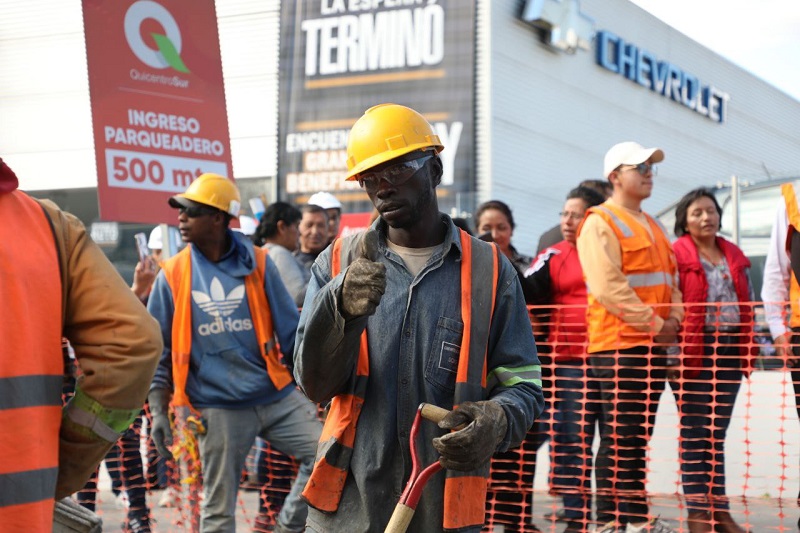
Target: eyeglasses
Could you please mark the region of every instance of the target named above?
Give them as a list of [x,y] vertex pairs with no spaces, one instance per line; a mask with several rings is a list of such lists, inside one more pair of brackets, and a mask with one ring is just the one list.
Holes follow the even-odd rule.
[[621,171],[623,166],[624,166],[628,169],[635,170],[642,175],[646,174],[651,171],[653,175],[657,175],[657,168],[655,165],[648,163],[640,163],[636,165],[623,165],[619,167]]
[[221,212],[217,209],[212,207],[197,205],[186,207],[182,206],[178,208],[179,214],[186,214],[190,218],[196,218],[201,216],[212,215]]
[[571,213],[569,212],[563,211],[559,213],[559,215],[562,219],[567,218],[571,219],[574,221],[579,221],[583,219],[584,218],[584,214]]
[[434,155],[428,155],[416,159],[404,161],[395,164],[378,171],[369,172],[369,171],[359,174],[357,180],[360,186],[369,192],[373,192],[377,190],[380,184],[381,180],[386,180],[391,186],[399,186],[405,183],[431,159]]

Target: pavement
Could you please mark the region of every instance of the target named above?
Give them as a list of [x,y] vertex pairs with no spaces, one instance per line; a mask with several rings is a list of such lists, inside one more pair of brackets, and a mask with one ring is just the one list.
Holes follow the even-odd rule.
[[[766,498],[731,498],[731,512],[738,523],[753,533],[798,533],[797,522],[800,512],[794,500]],[[162,493],[159,489],[148,494],[148,500],[154,520],[153,531],[158,533],[173,532],[192,532],[191,521],[188,512],[183,506],[175,508],[162,508],[157,505]],[[681,533],[688,532],[685,520],[686,513],[682,499],[677,495],[651,495],[651,513],[655,516],[660,516]],[[534,510],[532,520],[544,533],[562,533],[565,527],[562,522],[548,521],[545,517],[560,507],[560,501],[538,490],[534,496]],[[99,494],[97,511],[104,523],[103,531],[108,532],[122,531],[120,525],[125,521],[126,511],[118,506],[112,491],[103,488]],[[240,490],[237,508],[237,532],[250,532],[257,510],[258,492],[251,490]],[[485,529],[486,532],[498,533],[511,532],[511,528],[496,525]]]

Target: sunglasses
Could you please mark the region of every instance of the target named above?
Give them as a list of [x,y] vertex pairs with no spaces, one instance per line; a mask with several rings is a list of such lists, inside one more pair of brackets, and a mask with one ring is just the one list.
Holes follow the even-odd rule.
[[358,175],[357,180],[360,186],[369,192],[377,191],[383,179],[393,186],[399,186],[405,183],[431,159],[434,155],[428,155],[416,159],[404,161],[395,164],[378,171],[368,171]]
[[635,170],[642,175],[644,175],[651,171],[655,176],[657,173],[657,168],[655,165],[648,163],[641,163],[636,165],[621,165],[619,170],[623,170],[623,166],[628,167],[625,169],[630,169]]
[[178,208],[179,214],[186,214],[190,218],[196,218],[202,216],[208,216],[213,215],[220,212],[218,209],[211,207],[197,205],[193,205],[188,207],[182,206]]

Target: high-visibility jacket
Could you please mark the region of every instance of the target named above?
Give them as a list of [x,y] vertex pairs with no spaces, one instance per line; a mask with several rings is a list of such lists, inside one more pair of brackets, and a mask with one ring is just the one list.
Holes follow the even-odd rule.
[[[651,233],[622,208],[609,203],[605,203],[588,209],[587,216],[600,216],[611,228],[620,243],[622,263],[621,268],[628,281],[629,285],[644,304],[653,306],[654,313],[664,319],[669,316],[672,293],[676,270],[676,266],[670,243],[665,230],[656,220],[645,214]],[[614,314],[596,300],[589,285],[587,317],[589,343],[588,352],[612,351],[651,344],[652,337],[647,324],[639,324],[638,328]],[[619,309],[620,314],[624,315],[626,309]],[[591,264],[584,264],[585,269],[591,268]]]
[[[792,183],[786,183],[781,186],[781,191],[785,202],[789,228],[787,235],[786,249],[789,250],[793,230],[794,231],[800,231],[800,209],[798,205],[795,192]],[[791,301],[789,324],[791,328],[800,328],[800,305],[797,304],[800,298],[800,286],[793,272],[790,272],[790,303]]]
[[[166,280],[173,295],[174,307],[174,314],[172,326],[172,366],[174,389],[171,405],[178,407],[191,407],[191,403],[186,393],[186,384],[188,379],[192,340],[191,303],[192,278],[191,271],[191,245],[187,247],[165,262],[163,268]],[[255,247],[256,267],[244,280],[247,299],[250,312],[254,325],[258,344],[262,349],[262,353],[270,379],[277,390],[281,390],[292,382],[292,378],[286,367],[281,364],[279,348],[275,340],[271,310],[264,290],[267,250]]]
[[12,192],[0,195],[0,211],[7,220],[14,220],[13,224],[0,224],[0,268],[4,280],[0,285],[0,298],[6,311],[0,321],[0,338],[4,344],[0,361],[0,427],[5,435],[13,435],[14,439],[0,439],[0,529],[8,531],[48,531],[52,529],[53,512],[59,461],[59,432],[62,414],[62,385],[64,370],[61,346],[62,310],[62,287],[59,261],[53,232],[41,206],[22,192]]
[[[690,235],[684,235],[673,244],[679,272],[680,287],[686,309],[686,313],[682,327],[684,363],[687,367],[702,367],[705,355],[704,330],[706,323],[708,288],[708,281],[695,244]],[[749,303],[751,299],[748,273],[751,263],[737,246],[721,237],[716,237],[717,245],[722,251],[731,273],[733,285],[739,302],[739,323],[735,324],[743,344],[737,348],[743,359],[741,367],[748,367],[748,346],[752,330],[753,310]],[[693,377],[694,373],[689,373],[687,377]]]
[[[493,309],[495,304],[499,257],[496,246],[487,246],[472,239],[466,232],[460,231],[462,250],[461,275],[461,309],[464,331],[460,350],[454,397],[454,407],[464,402],[485,400],[487,374],[486,353]],[[349,392],[334,397],[323,428],[315,466],[303,494],[310,505],[324,512],[335,512],[338,508],[348,473],[359,416],[363,407],[369,373],[369,354],[366,328],[362,334],[353,389]],[[447,471],[445,485],[443,526],[445,530],[455,530],[482,525],[485,519],[485,504],[489,465],[481,469],[468,472]],[[336,275],[354,259],[360,247],[360,237],[334,241],[331,257],[332,277]]]

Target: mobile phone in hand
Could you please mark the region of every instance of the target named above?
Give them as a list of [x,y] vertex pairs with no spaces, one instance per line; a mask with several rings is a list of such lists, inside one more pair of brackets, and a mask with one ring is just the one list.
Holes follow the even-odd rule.
[[140,232],[134,235],[137,247],[140,262],[144,262],[146,258],[150,255],[148,246],[147,245],[147,239],[145,233]]

